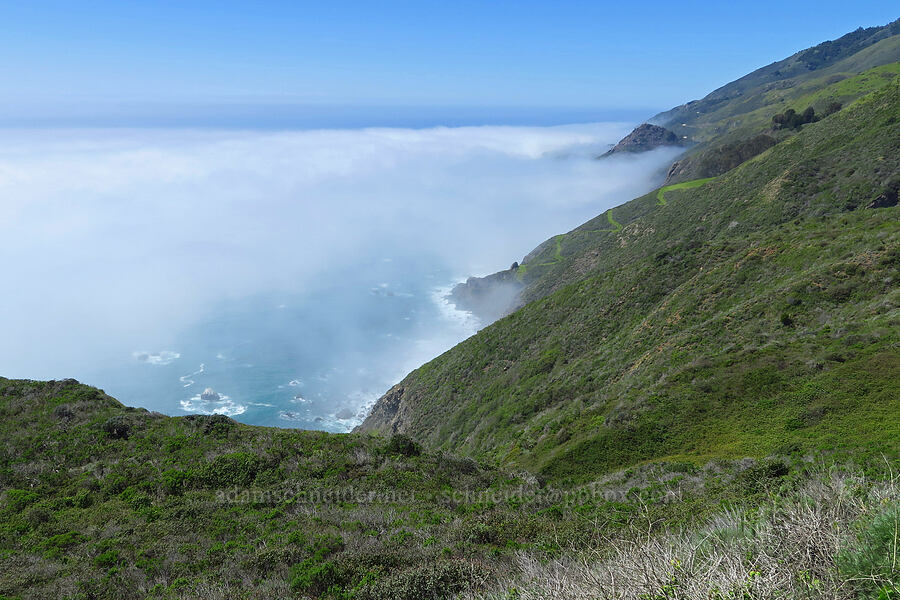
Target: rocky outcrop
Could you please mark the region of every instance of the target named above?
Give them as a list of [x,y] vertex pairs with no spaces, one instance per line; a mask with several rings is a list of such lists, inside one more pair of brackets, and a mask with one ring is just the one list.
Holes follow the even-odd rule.
[[888,184],[884,192],[868,204],[866,207],[872,209],[893,207],[897,205],[900,198],[900,179],[896,179]]
[[364,421],[354,431],[376,432],[383,434],[394,434],[403,432],[403,414],[407,408],[404,398],[405,389],[401,383],[393,387],[377,401]]
[[603,156],[624,152],[635,153],[643,152],[664,146],[686,146],[686,140],[678,137],[675,133],[661,126],[644,123],[636,128]]
[[519,295],[524,286],[517,277],[519,266],[517,262],[510,269],[482,277],[471,277],[453,288],[448,298],[457,308],[471,312],[485,325],[489,324],[508,314],[518,306]]

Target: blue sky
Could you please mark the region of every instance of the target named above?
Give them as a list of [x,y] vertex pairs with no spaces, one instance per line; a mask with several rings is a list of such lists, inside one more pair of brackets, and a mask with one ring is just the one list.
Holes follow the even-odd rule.
[[323,2],[44,2],[0,2],[0,122],[31,116],[74,116],[88,123],[105,115],[176,115],[231,106],[271,106],[440,107],[447,114],[473,107],[493,107],[502,121],[501,107],[524,114],[609,109],[659,110],[693,99],[758,67],[861,26],[882,25],[900,16],[892,2],[626,2],[471,2],[467,1]]

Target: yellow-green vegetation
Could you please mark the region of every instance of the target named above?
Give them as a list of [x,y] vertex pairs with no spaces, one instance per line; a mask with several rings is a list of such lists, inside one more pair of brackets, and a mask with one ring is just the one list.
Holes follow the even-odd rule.
[[547,267],[555,265],[562,260],[562,241],[566,234],[561,234],[553,237],[553,252],[551,257],[543,262],[531,263],[519,265],[516,272],[516,278],[521,282],[526,276],[526,275],[532,267]]
[[657,191],[657,204],[664,207],[667,203],[665,196],[665,193],[669,191],[682,190],[691,189],[705,184],[714,179],[714,177],[710,177],[664,186]]
[[612,227],[610,231],[617,232],[622,230],[622,225],[614,219],[612,213],[612,209],[606,211],[607,220]]

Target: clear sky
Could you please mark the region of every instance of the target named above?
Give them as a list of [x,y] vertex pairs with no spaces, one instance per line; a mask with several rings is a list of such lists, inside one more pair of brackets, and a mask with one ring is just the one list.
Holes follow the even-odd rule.
[[472,2],[467,0],[270,2],[186,1],[60,1],[0,2],[0,121],[7,123],[29,116],[78,116],[87,122],[103,115],[168,114],[242,106],[444,107],[448,114],[466,107],[502,107],[512,110],[548,111],[580,108],[661,110],[693,99],[756,68],[857,28],[884,24],[900,16],[897,3],[887,1],[749,2],[632,1],[534,2],[529,0]]

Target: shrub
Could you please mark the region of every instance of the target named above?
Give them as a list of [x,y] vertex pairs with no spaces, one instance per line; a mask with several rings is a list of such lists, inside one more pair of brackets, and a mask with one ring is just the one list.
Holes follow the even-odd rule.
[[94,565],[98,567],[106,568],[114,566],[120,561],[119,550],[112,549],[102,553],[95,557],[94,561]]
[[699,177],[711,177],[720,175],[743,163],[775,145],[777,142],[772,136],[761,134],[750,138],[714,148],[701,155],[698,173]]
[[409,457],[417,456],[421,454],[421,448],[419,444],[415,442],[412,438],[404,434],[396,434],[391,437],[384,449],[387,454],[398,454]]
[[165,471],[161,475],[161,483],[164,490],[167,494],[174,495],[180,494],[186,486],[190,476],[188,472],[176,469],[170,469]]
[[21,512],[24,508],[37,500],[38,496],[36,493],[29,490],[15,489],[11,489],[6,491],[6,500],[8,508],[14,512]]
[[471,458],[456,457],[451,455],[440,455],[437,459],[437,467],[442,471],[450,475],[471,475],[478,472],[478,464]]
[[202,468],[199,477],[202,482],[211,487],[248,486],[254,481],[263,464],[262,458],[249,452],[237,452],[218,456]]
[[473,565],[462,563],[448,563],[418,566],[389,576],[359,589],[355,597],[361,600],[373,600],[387,598],[394,600],[438,600],[455,596],[469,588],[478,578],[478,574]]
[[319,595],[335,588],[341,588],[346,582],[346,575],[336,562],[325,559],[344,548],[343,539],[339,536],[331,534],[324,534],[319,536],[307,546],[310,556],[301,562],[292,566],[290,573],[291,588],[297,591],[304,591]]
[[337,565],[334,561],[327,561],[321,562],[311,557],[291,567],[290,574],[291,588],[295,591],[306,592],[318,595],[331,591],[337,591],[343,586],[345,582]]
[[835,101],[830,101],[825,107],[822,113],[822,118],[829,116],[841,110],[842,108],[842,104]]
[[864,522],[856,541],[838,554],[837,561],[839,570],[846,579],[856,582],[860,592],[879,593],[885,598],[894,598],[886,590],[896,590],[900,585],[900,504],[894,502],[866,523]]
[[77,545],[85,541],[86,537],[77,532],[71,531],[65,533],[53,536],[45,540],[42,545],[48,549],[62,549]]
[[212,415],[189,415],[184,418],[205,435],[209,435],[215,437],[227,437],[228,434],[238,423],[226,415],[214,414]]
[[810,106],[801,113],[797,113],[794,109],[787,109],[784,113],[776,114],[772,119],[773,129],[792,129],[797,130],[801,128],[804,124],[813,122],[819,120],[815,113],[814,108]]
[[132,429],[132,425],[130,421],[126,416],[118,415],[107,420],[103,425],[103,429],[107,434],[110,439],[127,439],[130,437]]

